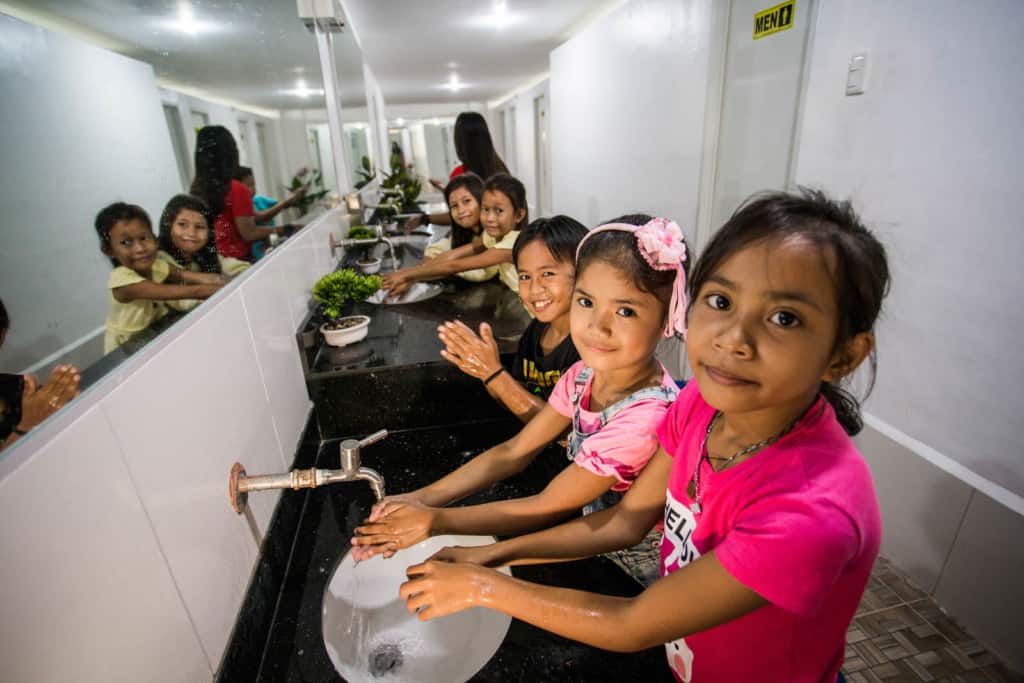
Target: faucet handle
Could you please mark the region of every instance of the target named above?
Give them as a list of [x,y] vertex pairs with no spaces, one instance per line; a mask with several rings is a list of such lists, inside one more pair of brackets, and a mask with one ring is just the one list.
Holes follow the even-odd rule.
[[372,434],[361,440],[349,439],[343,440],[340,444],[340,462],[342,471],[348,474],[353,474],[358,471],[361,465],[360,449],[383,439],[388,435],[388,430],[380,430]]
[[368,446],[381,440],[388,436],[388,432],[385,428],[371,434],[359,441],[360,448]]

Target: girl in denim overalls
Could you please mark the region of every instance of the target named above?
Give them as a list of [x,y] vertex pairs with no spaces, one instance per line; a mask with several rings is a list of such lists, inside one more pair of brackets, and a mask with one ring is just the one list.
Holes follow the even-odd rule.
[[[427,487],[380,502],[352,541],[358,560],[382,552],[387,556],[430,535],[444,533],[514,535],[549,526],[583,510],[584,514],[615,504],[658,449],[655,430],[676,394],[676,385],[654,355],[659,338],[684,332],[686,246],[680,228],[672,221],[641,215],[625,216],[588,233],[578,248],[570,327],[571,336],[582,360],[569,368],[556,385],[545,407],[515,437],[481,454],[452,473]],[[568,433],[569,465],[537,495],[475,506],[439,508],[520,471],[546,446]],[[645,585],[657,577],[659,532],[652,530],[636,547],[608,556]],[[474,550],[474,560],[500,564],[501,557],[485,557],[488,546]]]

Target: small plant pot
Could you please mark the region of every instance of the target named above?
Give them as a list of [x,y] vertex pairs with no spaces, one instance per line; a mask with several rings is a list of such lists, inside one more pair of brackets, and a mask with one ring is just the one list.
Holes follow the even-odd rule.
[[369,275],[374,274],[380,271],[382,260],[379,258],[365,258],[359,259],[356,263],[357,268],[364,274]]
[[342,317],[335,321],[325,323],[319,328],[327,344],[332,346],[341,347],[360,341],[367,336],[370,317],[362,315]]

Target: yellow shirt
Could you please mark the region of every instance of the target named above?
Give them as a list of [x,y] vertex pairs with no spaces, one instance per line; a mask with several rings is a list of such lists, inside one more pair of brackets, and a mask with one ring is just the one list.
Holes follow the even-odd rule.
[[[495,240],[491,235],[486,232],[482,233],[482,243],[487,248],[506,249],[511,251],[519,234],[519,230],[512,230],[499,240]],[[497,265],[501,281],[514,292],[518,292],[518,274],[515,266],[511,261]]]
[[[482,282],[492,279],[498,272],[498,266],[491,266],[484,268],[480,268],[461,272],[456,274],[458,277],[471,282]],[[444,238],[428,245],[424,252],[424,259],[434,258],[447,251],[451,251],[451,242],[450,238]]]
[[[125,286],[146,281],[144,277],[133,270],[123,266],[118,266],[112,271],[108,281],[108,292],[109,304],[103,352],[108,353],[114,350],[130,338],[167,314],[168,309],[164,302],[152,300],[136,300],[125,303],[117,301],[113,294],[113,290]],[[151,278],[153,282],[160,283],[164,282],[170,274],[170,265],[159,258],[153,264]]]
[[[250,263],[240,259],[218,255],[221,270],[223,274],[229,277],[233,277],[250,267]],[[185,312],[192,310],[203,301],[199,299],[181,299],[164,302],[171,308],[178,311]],[[158,260],[162,260],[175,267],[183,268],[171,255],[160,249],[157,256]],[[191,272],[200,272],[199,264],[193,261],[188,264],[187,270]]]

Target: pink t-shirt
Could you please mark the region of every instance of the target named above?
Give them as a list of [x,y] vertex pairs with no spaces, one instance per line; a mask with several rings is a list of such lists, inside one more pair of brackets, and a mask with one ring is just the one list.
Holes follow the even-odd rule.
[[[657,398],[644,398],[630,404],[619,411],[601,428],[600,412],[588,411],[593,375],[586,382],[580,401],[580,429],[585,432],[600,430],[585,439],[573,463],[600,477],[614,477],[618,480],[612,487],[613,491],[627,491],[640,472],[652,458],[658,447],[655,431],[668,409],[668,403]],[[563,373],[547,401],[558,413],[571,418],[574,412],[573,399],[576,377],[586,366],[580,360]],[[675,383],[663,367],[662,385],[675,391]]]
[[880,547],[881,520],[870,470],[836,419],[831,405],[822,397],[789,434],[746,461],[721,472],[713,472],[705,459],[701,471],[701,513],[693,514],[687,490],[713,410],[703,399],[695,381],[689,382],[656,430],[661,445],[674,460],[668,485],[661,556],[663,577],[712,550],[728,573],[771,603],[723,625],[665,644],[670,665],[679,681],[749,681],[789,683],[835,681],[843,660],[847,627],[855,613]]

